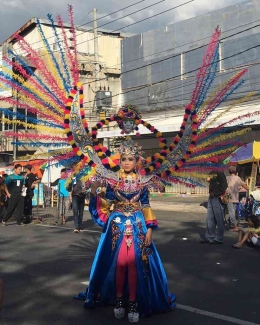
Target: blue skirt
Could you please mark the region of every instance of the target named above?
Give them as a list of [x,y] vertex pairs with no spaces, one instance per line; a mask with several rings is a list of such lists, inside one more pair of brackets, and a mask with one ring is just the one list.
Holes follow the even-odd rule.
[[[121,244],[126,244],[124,240],[124,231],[127,223],[131,222],[132,227],[135,252],[138,281],[137,286],[137,301],[139,313],[145,316],[149,316],[153,313],[157,313],[169,311],[175,309],[175,295],[169,293],[166,275],[160,257],[153,242],[149,247],[145,247],[145,237],[147,230],[142,212],[137,210],[132,216],[127,217],[119,212],[113,212],[110,216],[103,230],[93,263],[90,275],[89,286],[84,294],[83,292],[74,298],[85,299],[84,308],[94,308],[97,302],[109,304],[114,304],[116,299],[116,271],[117,259]],[[126,300],[128,292],[128,286],[126,282],[124,291]]]

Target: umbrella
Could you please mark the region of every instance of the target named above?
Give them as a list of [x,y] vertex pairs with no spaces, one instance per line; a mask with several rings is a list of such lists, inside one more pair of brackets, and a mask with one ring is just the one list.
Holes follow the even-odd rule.
[[237,149],[237,150],[224,160],[224,164],[244,164],[252,162],[258,162],[260,159],[260,142],[255,141],[253,142],[248,144],[244,146]]

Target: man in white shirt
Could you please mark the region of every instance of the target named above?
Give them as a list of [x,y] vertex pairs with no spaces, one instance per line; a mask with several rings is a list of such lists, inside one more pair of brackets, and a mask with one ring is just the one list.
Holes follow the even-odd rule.
[[231,232],[232,231],[238,231],[237,222],[237,215],[236,210],[237,212],[237,206],[239,202],[239,189],[241,186],[248,190],[248,187],[241,179],[237,174],[236,167],[234,166],[230,166],[229,168],[229,172],[230,176],[227,176],[228,190],[229,196],[230,194],[230,199],[228,205],[228,220]]

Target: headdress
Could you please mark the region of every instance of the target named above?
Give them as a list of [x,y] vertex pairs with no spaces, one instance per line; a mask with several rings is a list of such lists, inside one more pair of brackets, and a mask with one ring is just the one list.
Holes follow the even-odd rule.
[[[139,129],[137,125],[139,124],[138,122],[141,118],[142,117],[137,107],[129,104],[126,104],[120,108],[117,114],[117,118],[116,120],[118,124],[120,129],[122,129],[121,134],[129,134],[134,131],[138,131]],[[126,121],[132,121],[132,125],[131,125],[127,127],[126,126],[124,122]],[[136,133],[137,136],[140,133]]]
[[138,159],[141,155],[142,151],[141,152],[141,147],[135,142],[130,138],[122,142],[120,146],[117,150],[120,154],[121,155],[132,155],[136,158]]

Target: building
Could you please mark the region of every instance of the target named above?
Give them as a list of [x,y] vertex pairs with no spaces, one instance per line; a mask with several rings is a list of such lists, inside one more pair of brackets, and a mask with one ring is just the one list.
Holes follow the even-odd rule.
[[[260,8],[260,0],[248,0],[241,3],[169,25],[162,29],[154,30],[121,40],[122,66],[122,91],[121,104],[128,103],[135,104],[141,111],[144,119],[156,126],[168,139],[172,139],[181,124],[185,105],[189,103],[195,81],[196,71],[200,67],[206,47],[215,28],[220,25],[222,33],[220,47],[220,58],[217,75],[212,90],[217,87],[240,69],[247,67],[248,71],[245,77],[246,81],[229,99],[231,101],[253,91],[256,94],[243,104],[234,108],[227,119],[243,114],[243,112],[260,110],[259,100],[260,82],[260,26],[259,22]],[[157,150],[157,143],[145,128],[140,127],[142,138],[138,140],[148,155]],[[256,116],[251,123],[253,131],[242,138],[245,143],[260,139],[259,125],[260,121],[259,116]],[[100,137],[116,137],[120,135],[120,129],[100,132]]]
[[[77,54],[80,65],[80,79],[84,86],[86,115],[91,125],[99,119],[100,115],[104,115],[107,110],[112,111],[116,109],[120,98],[121,88],[121,81],[120,77],[121,73],[121,40],[125,37],[132,36],[132,34],[113,32],[103,29],[98,29],[97,44],[97,48],[95,50],[95,40],[93,28],[81,26],[76,28],[77,48]],[[0,128],[0,166],[12,162],[13,152],[17,153],[14,158],[35,152],[35,148],[29,147],[20,147],[14,148],[11,143],[15,139],[3,137],[3,132],[7,130],[15,130],[12,124],[1,123]],[[33,18],[17,31],[39,54],[43,59],[48,64],[40,34],[37,28],[37,19]],[[61,55],[49,20],[39,19],[44,34],[48,41],[56,59],[62,67]],[[2,59],[5,55],[12,59],[7,50],[10,49],[19,55],[22,59],[26,61],[23,50],[20,48],[13,35],[12,35],[0,45],[0,65],[7,66]],[[99,104],[96,94],[100,92],[109,94],[110,103],[106,106]],[[0,90],[0,97],[8,97],[12,96],[16,98],[20,95],[8,88]],[[2,101],[0,106],[15,111],[16,107],[9,107],[8,103]],[[18,132],[31,132],[22,126],[17,126]],[[70,37],[70,26],[64,23],[65,31]],[[61,34],[61,30],[57,23],[54,23],[58,34]],[[35,117],[34,115],[21,109],[27,116]],[[37,74],[35,67],[31,67],[35,72]],[[46,151],[46,147],[39,150]]]

